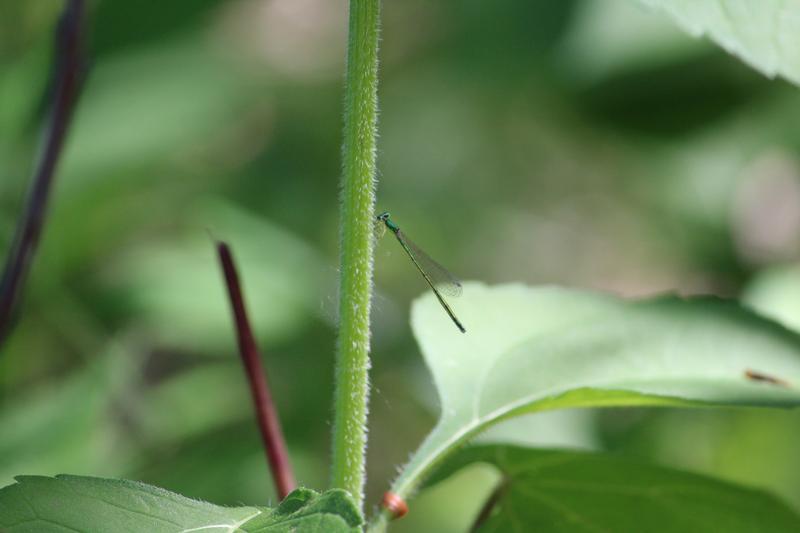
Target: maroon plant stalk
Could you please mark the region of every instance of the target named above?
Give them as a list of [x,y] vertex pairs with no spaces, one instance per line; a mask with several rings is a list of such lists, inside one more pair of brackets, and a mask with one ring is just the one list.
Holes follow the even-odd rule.
[[240,352],[249,383],[256,412],[257,420],[265,447],[267,458],[273,477],[278,495],[282,501],[296,487],[296,482],[290,464],[286,445],[276,410],[260,360],[259,354],[247,315],[236,267],[229,246],[223,242],[217,242],[216,246],[223,271],[234,316]]
[[26,207],[20,217],[0,282],[0,345],[1,347],[10,331],[15,306],[22,292],[42,231],[51,185],[83,81],[86,63],[83,48],[83,26],[84,0],[68,0],[57,29],[55,60],[50,114],[41,154],[37,163]]

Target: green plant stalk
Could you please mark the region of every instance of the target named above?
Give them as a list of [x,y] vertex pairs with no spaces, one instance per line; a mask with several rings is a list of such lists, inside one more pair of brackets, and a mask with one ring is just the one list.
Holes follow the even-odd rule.
[[369,387],[370,310],[373,266],[376,147],[379,18],[380,0],[350,0],[349,25],[345,94],[340,236],[341,241],[340,272],[339,331],[337,344],[336,384],[332,463],[332,487],[348,490],[362,508],[365,477],[365,457]]

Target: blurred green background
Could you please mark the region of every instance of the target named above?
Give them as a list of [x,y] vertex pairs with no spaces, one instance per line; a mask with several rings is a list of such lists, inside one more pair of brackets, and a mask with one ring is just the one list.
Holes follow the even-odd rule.
[[[221,504],[264,504],[275,500],[253,419],[221,277],[207,231],[233,245],[299,479],[309,487],[325,487],[329,452],[337,275],[337,212],[346,2],[342,0],[179,0],[91,3],[91,71],[53,193],[49,219],[14,334],[0,352],[0,486],[16,475],[68,473],[133,478]],[[535,2],[497,1],[384,2],[381,65],[378,209],[387,209],[419,245],[464,279],[568,285],[639,297],[667,291],[739,297],[791,327],[800,327],[800,95],[788,82],[767,80],[704,40],[693,40],[631,0]],[[618,451],[772,490],[800,507],[800,415],[791,412],[636,410],[545,414],[498,428],[494,438]],[[436,419],[437,400],[408,326],[408,303],[426,288],[395,242],[384,241],[377,248],[368,498],[373,504]],[[0,0],[0,237],[5,251],[22,204],[39,139],[59,3]],[[459,531],[492,480],[492,473],[477,468],[417,499],[411,515],[396,530]]]

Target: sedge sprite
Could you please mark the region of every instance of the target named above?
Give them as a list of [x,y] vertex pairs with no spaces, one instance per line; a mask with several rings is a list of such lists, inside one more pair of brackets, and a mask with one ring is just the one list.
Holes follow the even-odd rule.
[[442,293],[455,297],[459,296],[462,291],[462,286],[458,279],[426,254],[410,240],[390,218],[389,212],[384,212],[376,217],[380,230],[384,232],[386,228],[392,231],[400,244],[432,290],[439,302],[457,327],[463,334],[467,331],[455,315],[453,311],[444,298]]

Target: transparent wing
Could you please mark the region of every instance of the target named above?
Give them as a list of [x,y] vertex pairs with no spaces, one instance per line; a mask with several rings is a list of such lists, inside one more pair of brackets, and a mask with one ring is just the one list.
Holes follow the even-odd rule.
[[411,241],[406,236],[402,231],[398,231],[397,236],[407,247],[410,252],[431,280],[436,287],[442,294],[453,297],[459,297],[462,292],[462,286],[460,281],[455,276],[442,266],[431,258]]
[[386,231],[386,227],[384,221],[376,220],[373,224],[373,237],[376,241],[381,239]]

